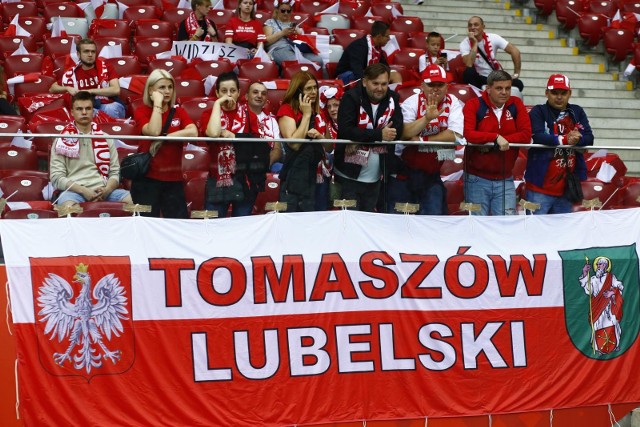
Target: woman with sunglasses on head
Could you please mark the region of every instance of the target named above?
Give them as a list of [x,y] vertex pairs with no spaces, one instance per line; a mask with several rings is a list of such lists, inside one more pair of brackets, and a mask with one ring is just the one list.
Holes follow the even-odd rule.
[[239,1],[235,16],[230,19],[226,26],[225,35],[225,43],[234,44],[251,50],[251,56],[253,56],[256,50],[264,45],[265,37],[261,22],[255,18],[254,0],[242,0]]
[[[292,10],[296,0],[274,0],[275,8],[271,19],[267,20],[264,24],[264,33],[266,37],[267,51],[274,61],[280,66],[285,61],[296,61],[293,38],[298,34],[303,34],[302,29],[297,26],[291,20]],[[305,58],[322,66],[323,62],[320,56],[310,51],[307,45],[303,45],[306,47],[301,47],[301,53]]]

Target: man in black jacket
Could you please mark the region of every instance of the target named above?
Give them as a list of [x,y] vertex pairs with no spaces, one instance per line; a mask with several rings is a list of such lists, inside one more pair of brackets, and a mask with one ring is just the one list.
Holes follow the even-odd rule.
[[398,95],[389,89],[390,68],[380,62],[367,67],[364,71],[363,80],[354,88],[346,92],[341,102],[338,119],[338,138],[356,141],[356,144],[338,144],[335,153],[334,171],[336,179],[342,186],[342,199],[357,200],[357,209],[363,211],[374,211],[377,203],[382,178],[393,171],[397,158],[394,154],[394,145],[380,143],[384,141],[393,141],[401,136],[403,128],[403,118]]

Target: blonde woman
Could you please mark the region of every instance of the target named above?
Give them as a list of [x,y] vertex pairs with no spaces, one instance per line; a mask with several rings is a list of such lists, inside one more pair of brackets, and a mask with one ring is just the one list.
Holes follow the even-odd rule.
[[[148,216],[171,218],[187,218],[187,206],[182,181],[182,159],[184,143],[180,142],[157,141],[145,140],[139,144],[138,152],[150,152],[153,156],[150,167],[145,177],[134,180],[132,184],[131,192],[134,203],[152,205],[152,211]],[[143,94],[144,105],[134,112],[134,118],[143,136],[155,136],[194,137],[198,134],[196,126],[183,108],[174,106],[176,101],[175,82],[173,76],[163,69],[155,69],[148,77]]]

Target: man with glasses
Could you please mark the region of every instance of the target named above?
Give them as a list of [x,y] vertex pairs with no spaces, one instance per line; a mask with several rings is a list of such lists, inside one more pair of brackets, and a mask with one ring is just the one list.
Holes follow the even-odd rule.
[[464,121],[464,137],[470,145],[465,148],[465,173],[464,178],[466,202],[480,205],[481,210],[472,214],[489,215],[514,215],[516,211],[516,196],[512,171],[518,154],[518,148],[510,148],[509,143],[527,144],[531,142],[531,123],[523,102],[517,97],[511,96],[512,79],[510,75],[501,69],[490,73],[487,78],[487,87],[480,97],[468,100],[463,109]]

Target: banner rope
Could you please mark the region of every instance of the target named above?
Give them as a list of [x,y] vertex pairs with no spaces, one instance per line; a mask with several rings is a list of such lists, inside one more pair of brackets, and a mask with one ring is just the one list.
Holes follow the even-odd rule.
[[13,335],[12,332],[9,319],[10,317],[11,307],[11,303],[9,291],[9,282],[7,281],[5,285],[6,297],[7,302],[6,309],[6,322],[9,335]]
[[488,415],[489,421],[489,427],[492,427],[492,415],[490,414]]
[[620,187],[617,187],[612,193],[602,204],[598,209],[598,210],[602,210],[603,208],[620,189]]
[[18,359],[16,358],[14,367],[14,371],[16,388],[16,419],[20,420],[19,409],[20,402],[19,397],[19,393],[18,372]]
[[553,427],[553,409],[551,409],[550,412],[550,427]]
[[618,427],[620,427],[620,424],[618,423],[612,410],[611,404],[610,403],[606,406],[608,406],[608,411],[610,420],[610,424],[613,426],[614,425]]
[[428,417],[425,417],[425,427],[428,427]]

